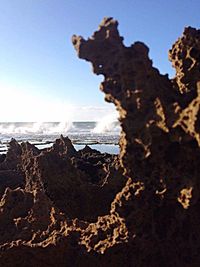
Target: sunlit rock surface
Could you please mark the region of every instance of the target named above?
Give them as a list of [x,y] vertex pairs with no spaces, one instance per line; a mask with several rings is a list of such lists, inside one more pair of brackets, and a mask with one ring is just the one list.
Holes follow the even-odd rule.
[[129,47],[125,47],[117,29],[118,23],[111,18],[105,18],[91,38],[86,40],[78,36],[73,36],[72,40],[79,57],[91,62],[94,73],[103,75],[104,79],[100,87],[107,101],[114,103],[118,111],[122,130],[120,138],[120,156],[104,154],[87,147],[80,151],[76,151],[68,138],[61,136],[52,147],[41,151],[28,143],[19,144],[11,139],[10,148],[6,156],[0,159],[0,192],[1,196],[0,209],[0,266],[7,266],[101,266],[172,267],[177,266],[194,267],[200,266],[200,241],[199,237],[200,227],[200,125],[200,82],[200,31],[189,27],[185,29],[183,35],[173,46],[168,56],[176,70],[176,77],[170,81],[167,75],[161,75],[148,56],[149,48],[141,42],[137,42]]

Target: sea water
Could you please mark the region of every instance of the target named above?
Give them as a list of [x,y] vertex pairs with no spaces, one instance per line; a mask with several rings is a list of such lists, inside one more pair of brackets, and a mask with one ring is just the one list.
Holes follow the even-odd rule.
[[110,120],[112,121],[98,122],[13,122],[4,122],[0,123],[0,154],[7,152],[9,142],[13,137],[20,143],[24,141],[28,141],[33,144],[40,149],[51,147],[56,138],[59,138],[61,134],[69,137],[77,150],[82,149],[85,145],[89,145],[90,147],[98,150],[102,152],[105,152],[113,154],[119,154],[119,148],[118,143],[120,130],[119,123],[116,121]]

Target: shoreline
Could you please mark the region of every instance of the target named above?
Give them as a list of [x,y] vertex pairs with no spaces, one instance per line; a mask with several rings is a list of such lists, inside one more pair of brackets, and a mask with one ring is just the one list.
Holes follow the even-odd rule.
[[[77,141],[73,142],[72,143],[76,150],[80,150],[87,146],[91,147],[93,149],[97,150],[102,153],[117,154],[119,154],[119,145],[115,143],[110,143],[90,142],[82,142]],[[52,147],[54,143],[53,141],[37,142],[26,140],[28,141],[18,142],[20,144],[24,142],[28,142],[36,147],[41,150]],[[0,154],[6,154],[9,148],[9,142],[7,142],[0,145]]]

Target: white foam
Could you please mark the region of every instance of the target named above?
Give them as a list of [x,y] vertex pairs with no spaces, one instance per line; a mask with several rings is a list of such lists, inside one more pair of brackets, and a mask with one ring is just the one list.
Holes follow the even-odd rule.
[[120,131],[120,127],[118,123],[118,114],[117,112],[113,112],[104,117],[98,121],[95,127],[92,131],[94,133],[105,133],[114,132],[118,132]]
[[57,125],[48,129],[48,134],[64,134],[68,132],[73,126],[73,123],[72,122],[68,122],[64,121],[62,122],[61,122]]
[[69,120],[68,122],[64,121],[63,122],[55,123],[40,122],[20,124],[14,123],[7,123],[9,124],[4,123],[0,124],[0,134],[9,135],[13,135],[18,134],[22,135],[31,134],[39,134],[43,135],[52,134],[65,134],[69,131],[73,124]]

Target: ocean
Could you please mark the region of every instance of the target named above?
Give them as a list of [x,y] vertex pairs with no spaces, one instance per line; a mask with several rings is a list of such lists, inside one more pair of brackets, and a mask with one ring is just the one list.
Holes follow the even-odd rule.
[[94,122],[91,121],[87,122],[4,122],[0,123],[0,154],[6,153],[9,145],[9,141],[14,138],[20,143],[26,141],[30,142],[40,149],[51,147],[56,138],[59,138],[61,134],[69,137],[77,150],[82,149],[85,145],[89,145],[90,147],[98,150],[102,152],[105,152],[113,154],[119,154],[119,145],[118,145],[120,129],[119,123],[116,121],[106,121]]

